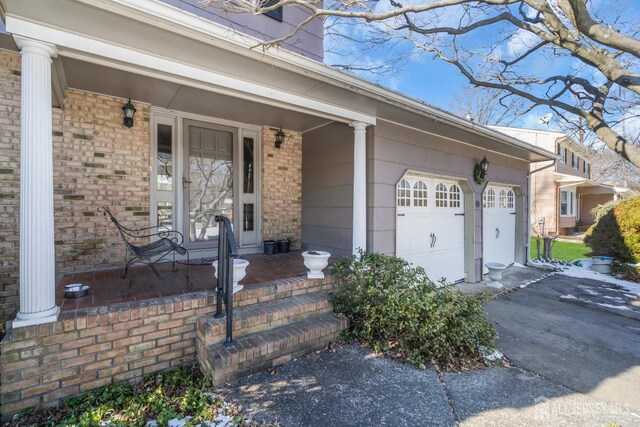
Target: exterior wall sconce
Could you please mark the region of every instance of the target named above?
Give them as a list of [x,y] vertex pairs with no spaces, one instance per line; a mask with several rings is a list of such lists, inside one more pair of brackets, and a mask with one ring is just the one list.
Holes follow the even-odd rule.
[[131,99],[130,98],[126,105],[125,103],[123,108],[124,114],[124,118],[123,123],[125,127],[130,128],[134,125],[134,116],[137,110],[136,110],[135,106],[131,103]]
[[276,149],[280,149],[280,148],[283,143],[285,139],[285,134],[282,130],[282,128],[280,128],[276,134],[275,137],[275,147]]
[[486,174],[488,170],[489,162],[486,157],[485,155],[482,160],[475,166],[474,171],[474,181],[478,184],[483,184],[485,181]]

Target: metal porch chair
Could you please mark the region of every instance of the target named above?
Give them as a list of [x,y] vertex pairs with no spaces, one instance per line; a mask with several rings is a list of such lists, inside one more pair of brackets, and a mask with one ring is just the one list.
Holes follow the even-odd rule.
[[[169,230],[166,226],[156,226],[140,229],[130,229],[122,225],[112,214],[109,207],[105,205],[96,209],[114,224],[127,249],[127,260],[122,278],[126,278],[130,266],[136,263],[147,264],[159,280],[177,272],[175,264],[175,259],[176,253],[187,257],[186,268],[186,287],[191,289],[192,285],[189,281],[189,252],[183,246],[184,238],[181,233],[173,230]],[[172,271],[162,275],[156,268],[155,264],[168,259],[172,256]],[[152,242],[148,244],[138,245],[133,244],[131,240],[136,240],[138,239],[152,239]],[[129,282],[129,290],[130,290],[136,277],[132,277]]]

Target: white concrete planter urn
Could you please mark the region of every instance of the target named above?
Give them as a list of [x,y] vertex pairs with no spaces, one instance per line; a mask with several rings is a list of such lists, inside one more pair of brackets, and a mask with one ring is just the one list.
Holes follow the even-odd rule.
[[499,283],[499,280],[501,280],[503,271],[508,267],[504,264],[495,262],[486,262],[485,265],[489,271],[488,276],[491,281],[486,285],[495,288],[502,288],[502,284]]
[[[249,264],[247,260],[234,258],[233,263],[234,263],[233,276],[233,294],[243,289],[243,285],[239,285],[238,282],[242,280],[246,275],[246,269]],[[218,260],[214,260],[212,264],[214,268],[214,275],[217,280],[218,276],[217,274],[218,268]]]
[[324,269],[327,267],[329,258],[332,255],[328,252],[322,251],[306,251],[302,253],[304,260],[304,264],[309,270],[307,277],[311,279],[322,279],[325,277],[322,271]]

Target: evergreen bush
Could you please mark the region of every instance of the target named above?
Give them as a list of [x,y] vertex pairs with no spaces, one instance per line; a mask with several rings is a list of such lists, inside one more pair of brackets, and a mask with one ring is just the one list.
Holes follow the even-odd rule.
[[602,205],[605,212],[601,214],[601,218],[586,231],[584,243],[592,249],[594,255],[607,255],[624,262],[640,263],[640,196],[636,196],[613,205]]
[[344,314],[350,321],[350,328],[346,333],[347,338],[365,342],[376,351],[400,355],[421,366],[429,362],[445,369],[454,369],[476,364],[482,361],[482,350],[495,348],[496,330],[484,313],[480,299],[463,293],[453,286],[437,287],[427,276],[422,268],[412,268],[405,260],[379,254],[362,253],[339,261],[332,266],[332,272],[341,276],[338,285],[338,291],[334,296],[335,311]]

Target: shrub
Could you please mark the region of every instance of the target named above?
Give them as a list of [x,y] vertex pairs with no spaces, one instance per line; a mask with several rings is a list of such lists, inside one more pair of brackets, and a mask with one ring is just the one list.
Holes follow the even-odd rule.
[[599,220],[587,230],[584,243],[589,246],[596,255],[608,255],[625,262],[632,262],[636,263],[640,262],[640,196],[637,196],[617,203],[601,216]]
[[359,253],[361,254],[340,260],[332,266],[332,272],[341,276],[338,285],[338,291],[333,298],[336,312],[344,314],[350,321],[351,327],[346,333],[347,338],[364,341],[376,351],[401,355],[422,367],[428,362],[447,369],[457,368],[478,363],[482,360],[481,349],[495,347],[496,330],[486,317],[479,299],[464,294],[452,286],[438,287],[430,281],[422,268],[412,268],[405,260],[374,253]]

